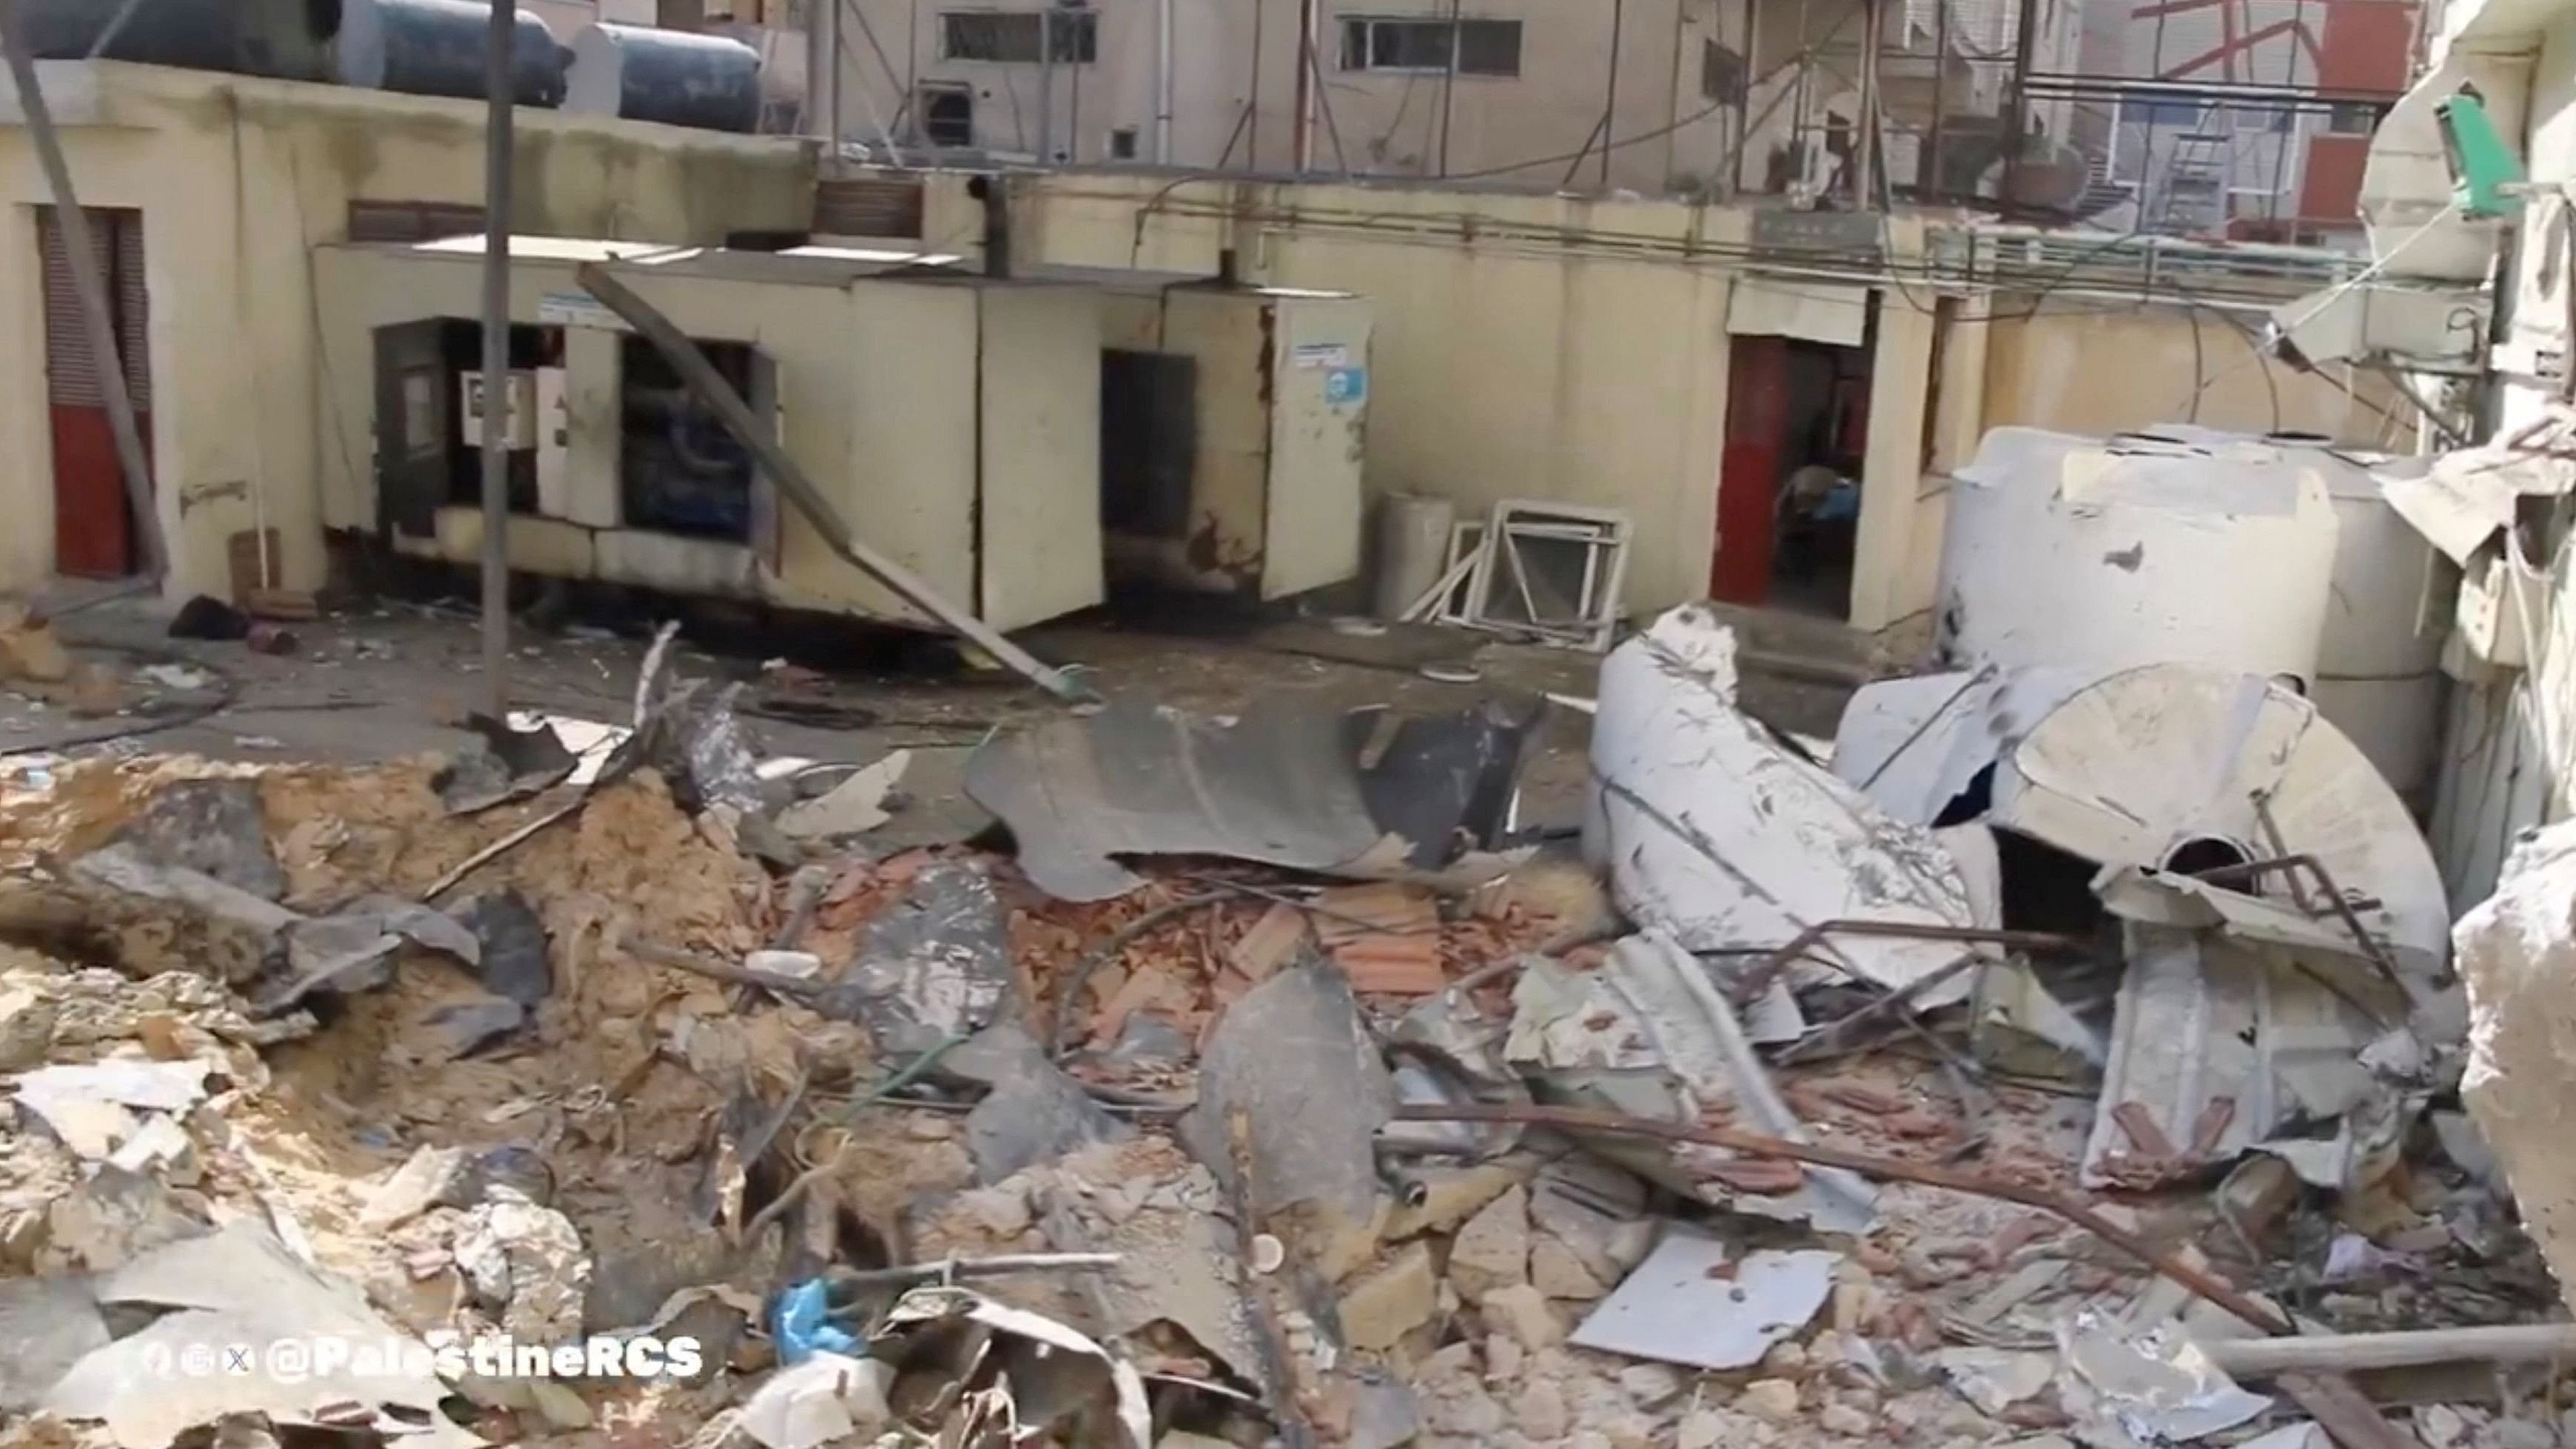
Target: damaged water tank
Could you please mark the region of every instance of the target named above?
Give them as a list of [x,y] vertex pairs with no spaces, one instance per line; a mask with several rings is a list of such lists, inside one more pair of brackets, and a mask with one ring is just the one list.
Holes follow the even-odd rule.
[[93,53],[111,60],[311,81],[329,79],[331,49],[341,22],[341,5],[331,0],[153,0],[135,7],[90,0],[15,0],[30,52],[38,59],[82,59]]
[[1944,543],[1935,627],[1937,648],[1954,663],[2002,666],[2080,665],[2113,671],[2170,661],[2315,682],[2336,554],[2337,516],[2327,480],[2310,460],[2258,439],[2181,426],[2099,439],[2013,426],[1992,431],[1955,479]]
[[[484,98],[490,8],[473,0],[341,0],[334,78],[351,87],[470,99]],[[551,108],[563,102],[566,80],[566,53],[535,13],[516,11],[513,63],[514,102],[519,105]]]
[[761,111],[760,58],[751,47],[725,37],[597,22],[581,31],[573,42],[566,110],[703,129],[747,133],[757,130]]
[[2327,482],[2338,522],[2336,554],[2312,695],[2323,715],[2349,737],[2414,808],[2428,805],[2435,780],[2448,684],[2440,663],[2454,613],[2459,570],[2391,506],[2375,475],[2426,470],[2430,460],[2355,454],[2336,449],[2325,439],[2275,437],[2275,442],[2312,460]]

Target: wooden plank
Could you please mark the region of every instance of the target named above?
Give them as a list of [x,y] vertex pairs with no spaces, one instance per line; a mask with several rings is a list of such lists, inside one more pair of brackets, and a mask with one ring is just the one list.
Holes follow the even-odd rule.
[[2512,1364],[2565,1360],[2576,1364],[2576,1324],[2548,1323],[2337,1335],[2289,1336],[2217,1341],[2201,1345],[2213,1363],[2235,1377],[2266,1377],[2277,1373],[2325,1370],[2348,1372],[2463,1361]]

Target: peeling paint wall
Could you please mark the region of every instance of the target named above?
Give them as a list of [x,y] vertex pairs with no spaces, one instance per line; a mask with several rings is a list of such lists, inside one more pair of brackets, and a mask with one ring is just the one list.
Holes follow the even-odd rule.
[[[83,205],[141,209],[150,304],[151,444],[163,534],[172,542],[170,593],[229,592],[228,537],[259,522],[279,533],[283,583],[316,587],[324,569],[317,479],[325,447],[362,464],[373,444],[320,427],[323,373],[372,367],[372,358],[326,355],[317,347],[310,246],[342,237],[353,199],[481,205],[484,131],[480,104],[117,63],[53,62],[40,67]],[[522,110],[518,116],[517,231],[708,244],[735,230],[802,228],[811,216],[813,156],[805,144]],[[43,330],[32,207],[50,200],[12,93],[0,96],[0,356],[14,385],[0,391],[0,430],[30,443],[0,453],[0,498],[19,525],[0,556],[0,588],[28,588],[51,576],[53,485],[42,368]]]
[[2311,375],[2256,355],[2241,328],[2209,310],[2149,309],[2102,301],[2038,302],[2026,297],[1997,296],[1992,304],[1996,320],[1986,326],[1985,428],[2020,425],[2078,434],[2105,434],[2173,420],[2241,432],[2297,431],[2322,434],[2344,443],[2412,452],[2414,410],[2376,375],[2341,367]]

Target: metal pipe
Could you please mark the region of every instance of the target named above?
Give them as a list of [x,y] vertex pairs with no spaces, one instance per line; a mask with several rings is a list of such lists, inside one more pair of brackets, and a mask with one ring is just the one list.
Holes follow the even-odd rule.
[[1457,38],[1461,30],[1461,16],[1463,0],[1451,0],[1448,18],[1451,37],[1442,81],[1439,126],[1437,171],[1441,177],[1446,177],[1449,169],[1450,141],[1453,118],[1454,85],[1458,70],[1458,53]]
[[[2032,67],[2035,42],[2036,0],[2018,0],[2013,66],[2009,80],[2009,98],[1999,202],[2007,215],[2013,214],[2021,155],[2028,133],[2028,78]],[[2162,26],[2163,12],[2158,12],[2158,26]]]
[[160,529],[150,472],[117,340],[109,299],[86,213],[80,207],[65,158],[24,39],[22,19],[15,0],[0,0],[0,41],[53,201],[58,240],[64,250],[92,357],[98,372],[129,506],[134,514],[143,576],[157,586],[165,575],[168,557]]
[[[1605,101],[1601,129],[1602,148],[1598,170],[1599,184],[1606,190],[1610,185],[1610,172],[1616,125],[1616,112],[1618,96],[1618,78],[1624,21],[1624,0],[1612,0],[1608,75],[1605,87]],[[1452,41],[1453,53],[1457,42],[1457,34],[1453,30]]]
[[496,720],[508,717],[509,589],[507,534],[509,515],[509,458],[506,419],[510,349],[510,238],[514,103],[513,59],[517,19],[515,0],[493,0],[487,39],[486,254],[484,260],[482,308],[481,506],[483,531],[481,571],[482,659],[487,713]]
[[839,153],[843,64],[842,0],[822,0],[813,7],[814,27],[809,46],[809,130],[824,140],[824,161],[827,176]]
[[[1294,94],[1295,111],[1292,128],[1294,169],[1301,176],[1312,169],[1315,120],[1316,87],[1314,79],[1317,67],[1315,30],[1320,11],[1316,0],[1299,0],[1298,28],[1299,34],[1299,63]],[[1456,34],[1452,31],[1453,50]]]
[[1171,149],[1174,90],[1174,0],[1157,0],[1157,66],[1154,129],[1154,153],[1157,164],[1168,165],[1172,162]]
[[1054,105],[1055,11],[1050,3],[1039,10],[1041,43],[1039,107],[1040,111],[1039,146],[1040,165],[1052,165],[1055,160],[1054,142],[1055,126]]
[[1873,179],[1878,163],[1879,122],[1877,81],[1884,26],[1884,0],[1864,0],[1862,19],[1862,53],[1858,80],[1859,106],[1850,171],[1850,194],[1857,209],[1868,209],[1875,199]]

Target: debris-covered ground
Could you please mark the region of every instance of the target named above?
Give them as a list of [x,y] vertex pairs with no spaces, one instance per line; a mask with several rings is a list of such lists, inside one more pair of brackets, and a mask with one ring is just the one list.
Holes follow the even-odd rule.
[[[1577,681],[1494,667],[1474,686],[1191,644],[1197,676],[1103,668],[1106,708],[1080,713],[1000,687],[874,692],[790,664],[731,683],[666,637],[533,659],[540,714],[413,739],[335,726],[335,750],[241,743],[260,694],[275,721],[385,714],[396,667],[315,620],[282,657],[223,642],[156,662],[0,627],[0,656],[27,739],[178,717],[186,729],[15,757],[0,807],[0,1402],[13,1444],[1076,1444],[2218,1446],[2537,1449],[2562,1442],[2555,1366],[2576,1351],[2542,1252],[2519,1226],[2508,1179],[2557,1192],[2552,975],[2571,934],[2550,851],[2462,935],[2472,1001],[2453,982],[2447,903],[2403,807],[2304,702],[2262,681],[2186,670],[1926,676],[1863,689],[1829,750],[1739,690],[1729,634],[1692,609],[1658,620]],[[623,1378],[426,1356],[503,1335],[519,1346],[694,1341],[697,1361]],[[421,1351],[281,1366],[269,1345],[322,1338]],[[333,710],[324,656],[380,692]],[[457,633],[407,634],[410,666]]]

